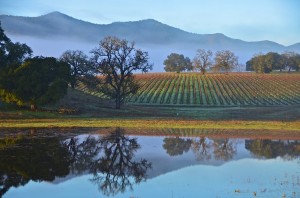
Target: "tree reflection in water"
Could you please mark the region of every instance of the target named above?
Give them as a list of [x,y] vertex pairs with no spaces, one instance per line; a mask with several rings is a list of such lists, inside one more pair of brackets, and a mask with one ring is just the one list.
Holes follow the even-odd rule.
[[298,140],[292,140],[294,141],[286,140],[263,140],[259,139],[257,140],[246,140],[245,143],[245,147],[253,154],[257,157],[270,159],[271,158],[275,158],[279,156],[283,158],[284,159],[289,160],[294,159],[300,156],[300,141]]
[[136,138],[125,137],[123,129],[117,129],[109,135],[104,137],[94,136],[89,136],[83,140],[78,138],[73,137],[66,140],[56,137],[47,138],[47,137],[40,138],[29,136],[20,136],[13,138],[0,139],[0,198],[12,187],[16,187],[27,184],[31,180],[38,182],[45,181],[52,181],[57,177],[64,177],[70,174],[76,175],[84,173],[91,173],[93,176],[91,181],[99,186],[99,189],[106,195],[115,195],[120,192],[124,192],[127,189],[132,189],[133,184],[141,182],[146,180],[146,171],[151,168],[151,163],[144,159],[137,160],[134,158],[135,154],[140,147]]
[[214,155],[216,160],[222,160],[227,161],[233,158],[237,151],[236,147],[236,143],[231,140],[227,138],[228,139],[218,139],[214,140],[213,146],[214,148]]
[[124,192],[128,188],[132,189],[132,185],[135,183],[139,183],[146,180],[146,173],[149,168],[151,168],[151,163],[144,159],[137,161],[134,158],[135,152],[141,147],[137,142],[137,138],[131,138],[124,135],[124,131],[121,129],[117,129],[115,132],[105,137],[100,140],[101,149],[103,150],[103,154],[98,159],[94,160],[91,166],[91,170],[93,174],[93,178],[91,179],[94,183],[98,184],[102,192],[106,195],[114,195],[120,192]]
[[180,137],[173,138],[169,138],[169,137],[164,139],[164,143],[163,147],[170,156],[182,155],[185,152],[187,152],[191,149],[195,153],[196,157],[197,160],[201,161],[206,160],[210,160],[214,155],[214,159],[219,160],[227,161],[233,158],[236,154],[237,150],[235,141],[227,138],[228,139],[211,139],[211,140],[205,137],[200,137],[199,139],[195,138],[178,138]]
[[174,156],[181,155],[185,152],[188,152],[191,146],[192,141],[190,140],[192,139],[186,139],[177,137],[175,138],[165,138],[164,141],[163,147],[170,156]]
[[45,181],[53,181],[57,177],[63,177],[69,175],[69,167],[70,163],[68,157],[68,151],[57,137],[43,138],[33,138],[29,136],[19,136],[15,138],[6,138],[0,140],[0,198],[12,187],[18,187],[27,184],[30,180],[38,182]]
[[192,149],[196,156],[196,159],[200,161],[205,160],[210,160],[212,155],[210,149],[211,151],[212,145],[212,144],[210,140],[208,138],[204,137],[200,137],[198,141],[197,138],[192,139]]

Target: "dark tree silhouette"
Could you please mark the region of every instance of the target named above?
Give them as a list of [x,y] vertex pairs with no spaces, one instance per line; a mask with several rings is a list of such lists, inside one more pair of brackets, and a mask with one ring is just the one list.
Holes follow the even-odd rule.
[[[124,135],[124,131],[121,129],[116,129],[113,133],[101,139],[100,143],[103,150],[102,156],[96,160],[92,163],[91,170],[94,176],[91,180],[95,183],[99,185],[99,189],[106,195],[116,195],[117,193],[124,192],[127,188],[132,189],[133,183],[139,183],[146,180],[146,173],[149,168],[151,168],[151,164],[147,160],[143,159],[138,160],[134,159],[135,152],[141,147],[137,142],[136,138],[131,138]],[[134,182],[131,182],[133,178]]]
[[79,81],[80,79],[81,78],[90,75],[94,72],[92,70],[92,66],[91,62],[88,57],[83,51],[77,50],[67,50],[61,55],[60,60],[68,64],[71,70],[71,76],[70,81],[71,87],[74,89],[76,87],[78,79]]
[[0,139],[0,198],[12,187],[16,187],[26,185],[30,180],[37,181],[53,181],[57,177],[63,177],[69,174],[69,170],[70,162],[68,158],[68,149],[63,144],[60,139],[56,137],[44,138],[36,138],[29,136],[25,136],[19,137]]
[[162,141],[164,141],[163,147],[170,156],[174,156],[181,155],[185,152],[188,152],[191,146],[192,142],[192,140],[190,139],[185,139],[177,137],[178,138],[166,138]]
[[124,40],[114,37],[107,37],[100,41],[99,47],[92,50],[92,58],[95,72],[99,73],[104,76],[104,82],[102,85],[102,92],[106,95],[111,99],[115,100],[117,110],[120,109],[125,100],[128,95],[133,94],[138,90],[139,86],[134,80],[133,72],[139,71],[143,72],[147,72],[152,69],[152,65],[147,61],[149,60],[148,53],[143,51],[139,49],[136,49],[134,43],[129,43],[128,41]]

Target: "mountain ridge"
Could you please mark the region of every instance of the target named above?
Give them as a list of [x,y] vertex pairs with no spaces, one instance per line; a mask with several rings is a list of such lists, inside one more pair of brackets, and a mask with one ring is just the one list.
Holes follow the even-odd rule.
[[[224,50],[230,50],[240,57],[240,61],[244,63],[257,53],[275,52],[294,51],[300,54],[300,42],[289,46],[285,46],[275,42],[267,40],[263,41],[246,41],[229,37],[221,33],[207,34],[202,34],[192,33],[160,22],[154,19],[145,19],[137,21],[119,22],[115,22],[108,24],[97,24],[74,18],[60,12],[55,11],[47,14],[36,17],[28,17],[4,15],[0,15],[0,19],[2,27],[7,35],[17,41],[28,43],[34,50],[45,55],[58,56],[66,49],[82,49],[83,46],[88,46],[97,45],[101,39],[107,36],[115,36],[130,41],[134,41],[138,47],[147,50],[152,57],[154,63],[160,65],[159,71],[163,70],[162,64],[167,55],[173,52],[180,53],[190,57],[195,55],[197,48],[208,49],[213,51]],[[48,45],[48,51],[42,47]],[[60,44],[63,40],[64,45]],[[88,51],[86,48],[84,51]]]
[[[273,41],[268,40],[252,41],[247,41],[240,39],[232,38],[222,33],[202,34],[196,33],[192,33],[185,30],[168,25],[151,18],[138,20],[139,21],[131,21],[121,22],[119,21],[108,24],[93,23],[91,22],[75,18],[66,14],[56,11],[39,16],[35,17],[20,16],[6,15],[0,15],[0,19],[1,21],[6,20],[9,18],[10,22],[15,22],[15,20],[22,20],[23,23],[25,22],[30,23],[30,19],[33,22],[37,22],[37,20],[41,20],[52,21],[58,19],[62,20],[64,22],[68,21],[68,22],[72,21],[74,23],[81,23],[85,25],[86,26],[97,26],[104,27],[124,25],[136,25],[140,26],[141,24],[149,26],[154,26],[167,29],[184,33],[191,35],[198,36],[220,37],[223,39],[231,39],[236,41],[240,41],[248,43],[262,43],[275,44],[279,46],[286,47],[295,46],[300,45],[300,42],[287,46],[278,43]],[[17,33],[15,32],[11,32],[11,25],[6,24],[6,22],[2,22],[5,30],[10,33]],[[61,22],[57,24],[60,26]]]

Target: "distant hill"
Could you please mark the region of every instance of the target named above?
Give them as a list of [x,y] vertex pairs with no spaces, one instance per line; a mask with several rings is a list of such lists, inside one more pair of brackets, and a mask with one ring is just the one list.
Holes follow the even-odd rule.
[[37,17],[27,17],[0,15],[0,20],[3,28],[8,35],[16,41],[25,42],[32,47],[35,53],[44,55],[59,56],[65,49],[80,49],[88,51],[97,46],[98,42],[103,38],[110,35],[126,39],[130,41],[135,41],[137,46],[149,52],[153,62],[155,63],[155,70],[162,71],[162,63],[168,54],[172,52],[182,53],[188,56],[192,59],[195,54],[196,49],[202,48],[214,50],[212,51],[227,49],[234,51],[240,58],[240,62],[244,63],[255,53],[272,51],[281,52],[289,50],[300,52],[300,43],[287,47],[271,41],[248,42],[237,39],[233,39],[220,33],[214,34],[196,34],[187,32],[164,24],[152,19],[130,22],[117,22],[105,25],[91,23],[76,19],[59,12],[54,12]]

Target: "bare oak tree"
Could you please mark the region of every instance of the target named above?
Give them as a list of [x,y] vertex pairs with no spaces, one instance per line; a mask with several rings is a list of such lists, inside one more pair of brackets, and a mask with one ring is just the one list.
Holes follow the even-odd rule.
[[146,72],[152,69],[152,64],[149,64],[148,59],[149,61],[148,53],[136,48],[133,42],[131,43],[125,40],[122,40],[116,37],[111,37],[109,36],[100,41],[99,46],[92,51],[92,59],[96,72],[104,76],[104,82],[102,86],[102,92],[110,98],[114,100],[116,105],[116,109],[120,109],[125,99],[128,95],[136,93],[139,86],[134,80],[133,72],[137,71]]
[[224,50],[226,51],[217,51],[215,55],[215,63],[213,67],[213,70],[218,71],[225,71],[227,72],[232,70],[236,67],[238,66],[238,57],[232,52],[228,50]]
[[71,72],[71,80],[70,80],[72,89],[73,88],[75,88],[77,82],[80,77],[85,76],[90,73],[91,73],[92,70],[91,63],[88,58],[88,57],[83,51],[77,50],[67,50],[61,55],[60,60],[66,63],[70,66]]
[[195,70],[200,70],[202,74],[205,74],[206,70],[212,65],[212,61],[211,58],[213,54],[212,51],[203,49],[199,49],[198,48],[197,53],[193,61],[193,63]]

